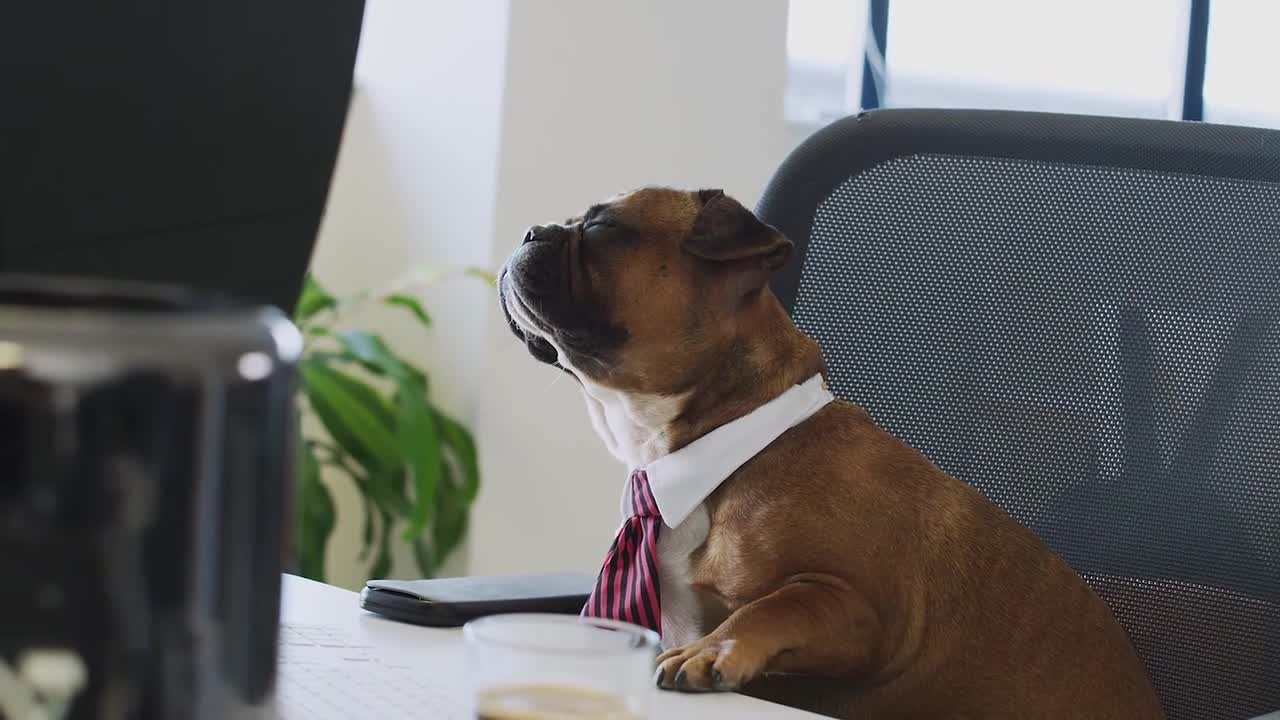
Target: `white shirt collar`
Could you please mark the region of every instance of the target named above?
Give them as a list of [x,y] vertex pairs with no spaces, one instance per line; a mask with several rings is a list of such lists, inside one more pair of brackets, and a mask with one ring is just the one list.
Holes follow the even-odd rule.
[[[802,384],[796,385],[748,414],[718,428],[679,450],[659,458],[644,467],[653,494],[665,524],[674,529],[727,478],[786,431],[807,419],[834,399],[821,375],[816,375]],[[623,493],[623,518],[631,516],[629,481]]]

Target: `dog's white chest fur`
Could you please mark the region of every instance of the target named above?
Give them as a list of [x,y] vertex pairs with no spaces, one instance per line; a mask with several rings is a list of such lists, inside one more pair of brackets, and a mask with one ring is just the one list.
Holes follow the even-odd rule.
[[676,528],[661,527],[657,541],[662,621],[662,646],[668,648],[688,644],[706,635],[716,624],[707,614],[708,601],[692,586],[690,554],[706,541],[710,527],[710,518],[705,506],[701,504]]

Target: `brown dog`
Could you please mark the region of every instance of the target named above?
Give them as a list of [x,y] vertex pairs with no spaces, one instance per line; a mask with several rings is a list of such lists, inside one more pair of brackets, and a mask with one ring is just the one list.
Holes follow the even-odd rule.
[[[859,406],[837,401],[823,406],[738,467],[686,518],[660,536],[663,645],[657,676],[661,687],[690,690],[738,689],[840,718],[1160,718],[1161,706],[1125,633],[1102,602],[1070,568],[1028,531],[976,492],[876,426]],[[502,302],[513,330],[535,358],[561,367],[580,380],[595,427],[613,453],[631,468],[641,468],[737,420],[824,371],[818,345],[798,331],[765,282],[790,254],[791,242],[721,192],[644,189],[611,200],[564,224],[532,229],[499,277]]]

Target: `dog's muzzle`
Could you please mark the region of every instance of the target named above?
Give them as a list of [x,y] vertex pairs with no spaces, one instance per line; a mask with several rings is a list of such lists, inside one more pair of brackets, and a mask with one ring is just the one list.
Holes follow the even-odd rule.
[[553,302],[565,292],[565,260],[571,238],[571,231],[561,226],[534,226],[528,230],[520,247],[516,250],[508,264],[510,275],[523,300],[531,304]]
[[[546,329],[539,327],[543,324],[534,318],[532,310],[520,296],[527,290],[516,290],[516,283],[513,278],[514,268],[519,266],[514,256],[501,270],[498,281],[501,308],[511,331],[523,343],[534,358],[548,364],[558,365],[558,352],[547,340],[539,335]],[[524,277],[530,273],[523,272]]]

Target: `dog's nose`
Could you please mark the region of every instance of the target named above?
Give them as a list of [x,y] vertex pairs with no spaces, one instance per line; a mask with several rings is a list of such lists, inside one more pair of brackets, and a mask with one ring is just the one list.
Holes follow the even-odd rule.
[[546,233],[546,228],[542,226],[532,226],[527,231],[523,242],[526,244],[545,239]]
[[527,231],[523,241],[526,244],[534,242],[552,240],[557,239],[566,232],[564,227],[554,226],[533,226]]

